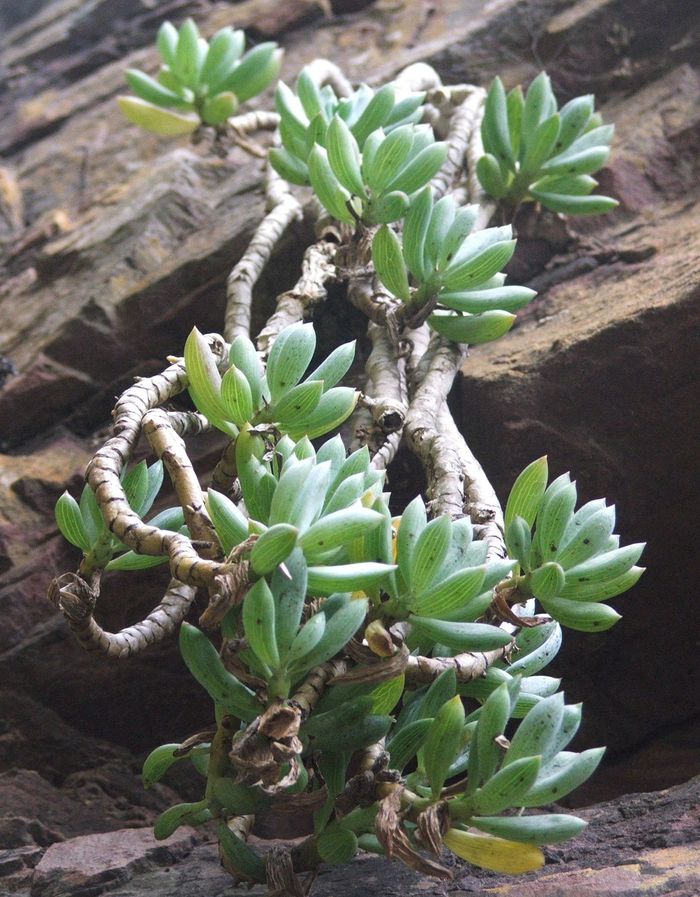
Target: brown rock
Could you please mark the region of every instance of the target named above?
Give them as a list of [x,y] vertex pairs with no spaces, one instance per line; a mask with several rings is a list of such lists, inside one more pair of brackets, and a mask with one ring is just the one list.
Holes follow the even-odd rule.
[[[590,826],[580,838],[546,850],[547,863],[541,871],[523,876],[504,876],[478,869],[451,856],[442,857],[455,874],[446,892],[464,897],[484,895],[525,895],[529,897],[607,897],[614,894],[623,897],[696,897],[700,880],[700,784],[699,778],[682,786],[654,794],[632,795],[584,811]],[[445,884],[419,875],[401,864],[360,853],[348,866],[322,866],[311,893],[313,897],[356,897],[360,894],[376,894],[385,897],[431,897],[445,894]],[[116,897],[201,897],[202,893],[212,897],[250,893],[242,888],[234,888],[228,875],[220,867],[214,844],[199,845],[171,868],[160,867],[136,875],[110,892]],[[50,848],[55,854],[73,855],[70,841]],[[74,895],[71,878],[65,878],[63,897]],[[108,839],[122,832],[103,836],[104,851],[112,849]]]
[[0,689],[0,773],[16,768],[31,769],[40,773],[43,778],[60,786],[70,774],[116,760],[127,766],[131,758],[127,751],[114,745],[82,734],[67,724],[53,711],[28,697],[24,692]]
[[168,839],[157,842],[150,831],[143,829],[125,829],[107,834],[88,835],[53,845],[48,849],[35,869],[31,889],[31,897],[59,897],[71,893],[98,895],[155,866],[167,866],[189,854],[195,841],[195,834],[192,829],[182,828]]

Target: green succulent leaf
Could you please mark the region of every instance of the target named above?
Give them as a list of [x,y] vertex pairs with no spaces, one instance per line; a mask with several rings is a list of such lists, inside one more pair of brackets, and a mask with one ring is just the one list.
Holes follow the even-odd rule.
[[515,247],[515,240],[503,240],[487,246],[477,253],[467,255],[462,259],[458,253],[443,274],[441,280],[445,292],[454,292],[478,287],[498,272],[502,270],[512,257]]
[[159,52],[164,62],[169,66],[174,63],[178,40],[178,30],[168,21],[164,21],[160,27],[158,32],[156,41]]
[[396,296],[405,301],[410,300],[410,292],[406,268],[399,239],[393,230],[384,224],[377,232],[374,238],[372,246],[372,257],[375,268],[379,277],[385,286]]
[[276,339],[269,354],[267,365],[267,381],[273,403],[279,401],[286,392],[299,383],[313,356],[316,346],[316,337],[312,324],[297,323],[285,328]]
[[340,864],[349,862],[356,854],[358,847],[358,842],[356,834],[336,822],[331,824],[319,837],[317,841],[317,849],[322,861],[332,864]]
[[359,148],[355,138],[345,122],[337,115],[331,121],[327,134],[327,148],[329,164],[342,186],[352,193],[361,196],[366,195],[361,171],[361,160]]
[[523,719],[515,733],[506,752],[503,762],[504,767],[524,757],[541,756],[544,762],[556,753],[556,740],[562,724],[564,712],[564,697],[562,693],[558,693],[539,702]]
[[334,549],[346,545],[372,531],[383,522],[383,518],[381,514],[373,510],[362,507],[350,507],[327,514],[315,522],[300,538],[299,543],[308,561],[313,562]]
[[179,760],[184,758],[187,755],[178,756],[174,756],[174,752],[182,746],[178,743],[162,745],[150,752],[143,765],[142,770],[142,779],[144,787],[148,788],[152,785],[161,780],[169,768]]
[[192,104],[178,93],[165,87],[156,80],[139,70],[129,68],[124,75],[130,87],[139,98],[157,106],[165,107],[186,108],[191,109]]
[[568,196],[531,189],[531,195],[544,206],[553,211],[573,215],[594,215],[605,214],[618,207],[619,202],[613,198],[600,195],[577,196],[573,195]]
[[522,176],[535,176],[542,165],[550,156],[555,146],[560,132],[561,124],[560,116],[556,113],[540,123],[533,133],[521,165]]
[[374,562],[362,562],[342,565],[312,566],[308,567],[308,588],[313,594],[322,595],[329,595],[337,591],[349,590],[356,591],[364,591],[380,584],[397,567]]
[[504,731],[511,714],[511,694],[509,690],[509,683],[505,682],[493,691],[482,705],[478,720],[476,735],[472,740],[469,757],[467,793],[472,793],[492,776],[501,762],[503,750],[496,740]]
[[182,803],[174,806],[165,811],[156,819],[153,829],[153,833],[156,840],[163,840],[168,838],[182,825],[196,826],[212,818],[212,814],[207,806],[207,801],[201,801],[194,803]]
[[219,86],[230,74],[243,53],[245,46],[245,33],[241,30],[234,30],[229,27],[224,27],[215,34],[210,42],[200,75],[201,82],[209,86],[211,95],[217,95]]
[[545,194],[561,194],[562,198],[573,196],[584,196],[590,194],[599,183],[590,175],[573,175],[569,176],[549,175],[537,180],[530,188],[532,195],[535,191]]
[[233,92],[228,91],[217,94],[206,100],[202,108],[202,121],[213,126],[221,125],[234,115],[238,107],[238,101],[236,96]]
[[493,625],[476,623],[459,623],[422,617],[411,614],[409,618],[412,627],[427,638],[437,643],[460,652],[495,650],[504,647],[510,643],[512,638],[507,632]]
[[[303,659],[303,668],[306,670],[325,662],[339,652],[350,640],[362,624],[366,616],[368,603],[366,598],[354,598],[347,601],[329,618],[326,610],[326,624],[324,633],[316,645]],[[317,593],[310,576],[308,588],[312,594]]]
[[432,193],[431,186],[427,186],[413,197],[404,222],[403,237],[403,257],[408,268],[417,280],[421,281],[425,279],[429,272],[429,266],[425,263],[424,254],[424,248],[429,226],[431,219],[431,211],[433,207]]
[[610,152],[609,147],[605,146],[594,146],[576,150],[575,144],[565,153],[556,156],[543,164],[541,170],[548,175],[584,175],[591,174],[597,171],[605,164]]
[[181,625],[179,641],[181,654],[188,668],[194,677],[209,694],[211,698],[227,712],[247,722],[251,721],[261,712],[261,706],[253,692],[244,685],[234,676],[226,670],[216,648],[202,631],[187,623]]
[[403,126],[396,129],[386,136],[379,143],[375,152],[367,153],[367,147],[363,159],[363,173],[364,179],[370,188],[377,193],[383,192],[394,180],[404,167],[409,158],[413,144],[413,130],[411,126]]
[[387,224],[397,221],[405,215],[410,203],[408,195],[401,191],[392,191],[375,198],[368,204],[368,208],[363,214],[364,221],[374,224]]
[[431,328],[454,342],[475,345],[496,340],[507,333],[512,328],[516,316],[504,310],[487,311],[477,315],[434,314],[429,317],[428,322]]
[[543,456],[529,464],[518,476],[513,486],[508,499],[505,512],[505,522],[507,528],[517,516],[522,518],[530,528],[533,526],[546,488],[549,475],[547,457]]
[[519,85],[507,93],[507,109],[510,139],[514,157],[519,157],[522,132],[522,120],[525,100],[521,86]]
[[594,112],[594,95],[585,95],[573,99],[566,103],[560,110],[561,126],[558,138],[555,147],[556,152],[560,153],[566,150],[584,130]]
[[446,514],[428,522],[422,530],[415,543],[415,550],[411,560],[409,575],[412,591],[417,595],[422,595],[432,586],[438,576],[450,545],[452,533],[452,521]]
[[433,718],[423,718],[411,722],[401,729],[389,743],[388,748],[391,760],[391,767],[401,771],[419,751],[423,745],[433,722]]
[[309,184],[309,175],[306,163],[290,152],[284,147],[274,147],[269,150],[268,159],[272,167],[283,179],[299,186],[305,186]]
[[369,102],[360,116],[350,128],[360,147],[363,147],[365,142],[370,135],[385,124],[395,104],[395,91],[393,85],[387,84],[378,90]]
[[587,823],[579,817],[563,814],[543,814],[535,816],[501,817],[472,817],[471,822],[476,828],[493,835],[522,843],[540,845],[558,843],[576,836],[586,827]]
[[556,597],[551,597],[544,599],[539,599],[545,611],[562,625],[575,630],[585,632],[602,632],[612,627],[622,617],[615,610],[606,604]]
[[219,429],[232,436],[237,435],[237,428],[227,420],[227,410],[221,398],[221,377],[213,354],[206,339],[195,326],[187,339],[184,351],[185,364],[189,383],[189,392],[197,408]]
[[287,664],[292,667],[299,665],[305,658],[318,644],[324,635],[326,626],[326,618],[323,613],[319,613],[309,618],[309,619],[299,631],[292,642],[286,660]]
[[197,86],[200,68],[199,39],[199,31],[193,20],[189,18],[180,26],[175,52],[175,56],[171,64],[175,73],[184,84],[193,89]]
[[307,376],[307,381],[314,381],[319,380],[323,382],[323,388],[325,392],[342,380],[354,362],[356,341],[354,340],[336,347],[314,371]]
[[276,614],[275,621],[275,637],[281,657],[286,657],[296,637],[304,608],[307,586],[307,566],[301,550],[296,548],[285,561],[284,568],[276,569],[270,578],[270,586],[275,599]]
[[220,541],[223,550],[226,555],[237,545],[244,541],[248,535],[248,520],[245,516],[229,498],[217,490],[209,489],[207,495],[206,504],[208,512]]
[[564,586],[564,572],[560,566],[555,561],[550,561],[534,570],[530,576],[530,587],[533,595],[541,600],[544,598],[552,598],[560,593]]
[[233,92],[241,104],[265,90],[278,77],[281,66],[283,51],[279,49],[274,42],[264,42],[247,52],[228,78],[219,87],[224,90]]
[[500,310],[512,313],[526,306],[536,295],[535,291],[525,287],[515,286],[503,286],[497,288],[456,292],[452,293],[440,292],[440,304],[446,307],[457,311],[478,314],[488,311],[495,311]]
[[554,620],[531,628],[525,628],[518,633],[515,640],[516,651],[514,655],[516,659],[509,666],[509,672],[513,675],[518,674],[525,677],[533,675],[546,667],[557,654],[561,646],[562,639],[561,626]]
[[351,194],[340,182],[334,173],[329,162],[327,150],[315,143],[307,161],[309,178],[319,200],[331,215],[340,221],[351,224],[355,221],[349,209]]
[[529,568],[529,559],[531,548],[531,529],[522,517],[516,516],[510,523],[506,529],[506,544],[509,555],[516,558],[521,567],[527,571]]
[[436,585],[431,585],[429,589],[421,595],[408,603],[412,612],[420,616],[426,616],[436,619],[441,619],[445,614],[449,615],[453,611],[466,605],[470,600],[481,592],[486,572],[486,566],[476,567],[458,570]]
[[217,830],[220,847],[227,860],[243,879],[253,882],[263,883],[266,878],[265,864],[255,851],[254,851],[232,831],[226,823],[221,822]]
[[86,553],[90,551],[91,543],[88,537],[78,503],[66,490],[58,500],[55,507],[55,518],[62,535],[72,544],[81,549]]
[[384,189],[388,191],[400,191],[409,195],[421,189],[436,175],[447,158],[448,144],[441,142],[429,145],[416,154],[394,178],[390,180]]
[[240,428],[252,419],[255,409],[251,387],[245,374],[233,364],[223,375],[220,394],[228,419],[232,420]]
[[478,789],[471,798],[471,804],[474,811],[478,814],[490,815],[499,813],[508,808],[521,806],[521,802],[525,795],[534,784],[536,780],[541,767],[541,758],[536,756],[522,758],[501,769],[485,782],[482,788]]
[[497,76],[492,83],[487,96],[482,125],[482,137],[485,148],[502,162],[510,165],[514,165],[514,156],[510,136],[506,96],[502,81]]
[[360,394],[350,387],[335,387],[324,392],[317,406],[307,417],[305,421],[299,422],[298,426],[289,424],[289,432],[293,439],[298,439],[305,435],[310,439],[314,439],[332,431],[343,423],[350,415],[354,409]]
[[438,799],[448,775],[450,767],[460,751],[465,715],[460,696],[455,696],[440,708],[429,729],[422,751],[424,766],[434,799]]
[[[540,123],[551,114],[550,110],[553,99],[550,80],[546,73],[541,72],[533,81],[527,91],[522,116],[522,131],[520,153],[521,162],[525,157]],[[554,101],[554,109],[556,109],[556,101]]]
[[[557,802],[587,780],[595,771],[601,760],[606,748],[592,748],[581,753],[561,752],[555,755],[542,769],[532,786],[520,799],[519,805],[526,807],[534,807]],[[511,766],[516,766],[517,761]]]
[[281,399],[272,406],[271,414],[284,430],[295,429],[299,426],[299,422],[305,420],[317,407],[324,392],[324,383],[319,380],[308,380],[293,387],[283,395]]
[[289,555],[295,546],[299,532],[297,528],[285,523],[280,523],[272,526],[256,540],[251,553],[250,560],[253,571],[259,576],[263,576],[273,572]]
[[[262,662],[271,670],[275,670],[279,666],[280,660],[275,631],[275,617],[276,611],[274,598],[266,580],[263,578],[258,580],[248,592],[244,600],[242,616],[245,634],[251,649]],[[270,567],[265,557],[265,562],[260,564],[265,567]]]

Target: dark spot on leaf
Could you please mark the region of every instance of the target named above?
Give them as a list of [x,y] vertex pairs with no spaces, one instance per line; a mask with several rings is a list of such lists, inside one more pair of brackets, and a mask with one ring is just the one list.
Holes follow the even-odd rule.
[[589,545],[590,543],[590,539],[584,539],[583,542],[584,545]]

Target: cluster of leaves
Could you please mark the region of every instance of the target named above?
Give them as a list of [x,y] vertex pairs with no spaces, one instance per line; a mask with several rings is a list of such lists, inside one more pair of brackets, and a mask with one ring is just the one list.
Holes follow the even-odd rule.
[[547,459],[543,457],[532,463],[521,473],[513,487],[506,509],[506,541],[509,554],[517,559],[520,571],[516,578],[517,587],[523,594],[535,596],[546,612],[569,628],[587,632],[608,630],[621,617],[614,609],[603,603],[629,589],[637,582],[644,568],[635,566],[645,548],[642,542],[620,548],[620,537],[614,534],[615,508],[601,499],[588,502],[575,512],[577,490],[568,473],[559,476],[547,487],[548,472]]
[[[229,610],[222,624],[223,635],[244,645],[237,655],[251,674],[265,683],[265,700],[285,700],[313,668],[340,653],[352,638],[362,637],[379,656],[390,659],[393,648],[387,629],[398,620],[408,624],[407,649],[424,656],[447,657],[460,652],[500,649],[512,640],[507,631],[482,621],[496,588],[508,587],[532,612],[533,592],[554,619],[517,633],[512,660],[505,658],[476,681],[458,684],[451,668],[426,687],[408,690],[401,672],[381,680],[331,686],[300,729],[302,778],[288,788],[313,792],[322,785],[307,772],[316,765],[330,793],[316,815],[317,848],[325,861],[344,862],[360,847],[380,850],[373,833],[377,805],[334,818],[334,800],[344,787],[353,752],[386,737],[391,767],[404,774],[411,813],[446,799],[451,823],[444,843],[454,852],[477,865],[506,872],[526,871],[543,865],[540,845],[567,839],[582,829],[583,821],[567,815],[511,816],[508,811],[551,803],[581,784],[596,769],[604,750],[566,751],[581,720],[581,706],[566,706],[558,679],[540,674],[561,646],[561,623],[582,629],[569,610],[528,584],[550,550],[575,560],[569,595],[581,585],[583,598],[557,599],[592,606],[631,585],[641,571],[624,580],[619,573],[622,560],[633,565],[643,546],[612,547],[610,511],[600,501],[587,504],[576,516],[575,554],[571,556],[572,537],[552,542],[556,521],[570,522],[570,513],[553,513],[553,500],[563,487],[571,495],[569,479],[558,478],[547,490],[546,460],[534,461],[518,479],[508,502],[509,534],[537,525],[527,557],[513,546],[510,559],[486,563],[486,544],[474,539],[470,521],[439,517],[429,521],[422,498],[414,499],[399,518],[391,518],[381,472],[371,469],[366,447],[347,457],[341,438],[336,436],[315,450],[307,437],[295,442],[286,434],[270,445],[261,434],[247,427],[239,432],[236,455],[246,515],[223,494],[210,490],[206,505],[225,553],[256,536],[247,552],[254,581],[240,606]],[[229,671],[205,634],[186,624],[181,633],[181,650],[189,669],[215,702],[218,720],[229,714],[244,727],[264,711],[266,702]],[[178,825],[253,812],[273,800],[263,787],[237,783],[234,768],[218,769],[217,778],[202,801],[166,810],[155,829],[164,838]],[[177,759],[187,755],[200,770],[206,762],[207,746],[185,751],[165,744],[147,758],[143,779],[154,782]],[[589,584],[581,582],[581,564],[608,554],[612,562],[595,603]],[[589,536],[599,530],[586,523],[602,511],[609,533],[589,544]],[[234,863],[244,845],[230,831],[222,837]],[[246,874],[251,874],[253,858],[244,850]],[[579,560],[583,542],[589,555]]]
[[158,33],[157,44],[163,63],[155,79],[137,69],[127,69],[126,80],[136,96],[123,96],[118,98],[120,109],[128,119],[144,129],[163,136],[174,136],[192,133],[201,123],[219,127],[238,110],[239,104],[257,95],[269,86],[279,74],[282,52],[274,42],[263,43],[245,53],[245,35],[243,31],[226,27],[217,32],[209,43],[201,36],[193,19],[187,19],[178,31],[170,22],[164,22]]
[[238,336],[231,345],[226,369],[222,377],[215,357],[206,339],[195,327],[186,341],[184,354],[190,394],[196,406],[214,426],[231,436],[235,436],[246,426],[274,425],[278,430],[296,439],[305,436],[312,439],[323,435],[339,426],[354,410],[359,394],[355,389],[335,386],[346,374],[353,362],[355,345],[353,341],[338,347],[302,381],[316,350],[316,337],[312,324],[295,324],[286,328],[275,341],[264,369],[253,343],[245,336]]
[[520,286],[505,285],[506,276],[500,271],[512,257],[515,247],[511,225],[489,228],[472,233],[478,214],[478,206],[457,207],[453,197],[449,195],[434,203],[431,186],[427,186],[412,199],[401,237],[388,226],[381,227],[374,238],[372,250],[375,269],[384,286],[416,312],[426,306],[436,309],[428,318],[430,328],[456,342],[477,344],[497,339],[509,330],[515,319],[513,312],[525,306],[536,294],[534,290]]
[[[82,550],[90,566],[110,571],[121,570],[138,570],[164,563],[168,559],[155,556],[137,555],[108,530],[95,496],[90,486],[85,484],[78,503],[66,490],[56,503],[55,512],[57,524],[63,536],[72,544]],[[164,474],[162,461],[158,460],[148,467],[144,460],[123,473],[122,483],[126,497],[131,507],[143,519],[151,508],[162,486]],[[182,509],[177,506],[162,511],[147,521],[151,525],[164,529],[188,534]]]
[[270,162],[280,175],[294,184],[312,185],[318,198],[332,216],[351,225],[361,220],[367,225],[396,221],[404,215],[409,206],[410,196],[422,187],[441,167],[447,151],[446,143],[436,143],[431,126],[415,124],[422,118],[424,93],[411,93],[400,97],[392,83],[375,92],[364,84],[348,98],[339,99],[329,85],[319,88],[308,69],[303,69],[297,81],[295,93],[281,81],[276,92],[276,103],[280,118],[281,147],[270,150]]
[[499,77],[494,80],[488,94],[481,131],[485,154],[478,161],[477,174],[484,189],[494,198],[514,208],[527,199],[537,201],[550,210],[570,214],[600,214],[610,211],[619,204],[608,196],[590,195],[598,183],[590,176],[603,166],[608,158],[614,131],[614,125],[603,125],[601,116],[594,112],[594,96],[588,95],[572,99],[559,110],[548,76],[543,71],[531,84],[524,96],[520,85],[507,93]]
[[[512,651],[478,680],[458,684],[451,668],[426,687],[407,689],[403,674],[329,687],[300,730],[299,779],[286,790],[312,793],[323,784],[308,771],[318,767],[329,794],[316,815],[317,853],[328,862],[344,862],[359,848],[382,851],[373,833],[378,804],[335,816],[335,799],[344,787],[353,753],[386,737],[391,767],[405,776],[409,838],[415,828],[409,820],[438,801],[446,801],[450,820],[444,843],[459,856],[485,868],[514,873],[539,868],[544,860],[539,846],[572,837],[584,822],[567,815],[510,816],[511,810],[539,806],[566,795],[592,774],[602,757],[602,748],[577,753],[566,750],[580,723],[581,707],[565,705],[558,679],[540,674],[561,646],[560,622],[578,629],[604,628],[620,617],[601,602],[631,586],[638,579],[641,544],[619,549],[610,508],[595,500],[574,513],[575,489],[566,475],[548,486],[546,458],[532,463],[517,479],[507,505],[509,559],[487,563],[485,543],[475,539],[470,520],[429,519],[421,497],[414,499],[399,518],[391,518],[383,473],[372,468],[366,447],[348,456],[339,435],[314,448],[308,437],[275,436],[243,424],[236,437],[236,458],[243,500],[240,507],[218,491],[209,490],[206,507],[225,555],[236,549],[249,560],[251,583],[241,605],[229,609],[222,623],[222,635],[241,645],[237,658],[265,689],[255,691],[227,669],[210,639],[194,626],[183,624],[179,642],[186,665],[214,702],[218,720],[241,732],[273,701],[285,701],[314,667],[340,654],[351,639],[362,637],[374,652],[389,662],[396,650],[387,631],[397,620],[407,624],[406,649],[424,656],[447,657],[460,652],[500,649],[512,640],[506,630],[482,621],[496,588],[507,588],[528,614],[536,598],[554,619],[516,634]],[[167,744],[150,753],[143,768],[146,785],[160,779],[174,762],[187,757],[208,780],[202,801],[178,805],[163,813],[155,827],[157,838],[167,837],[180,825],[219,820],[222,849],[242,875],[258,881],[264,872],[261,860],[226,826],[226,819],[273,805],[273,796],[258,784],[242,783],[227,759],[210,762],[213,742],[189,745]],[[101,538],[118,551],[104,525],[92,493],[86,488],[79,505],[66,494],[59,501],[56,518],[67,537],[88,555]],[[162,483],[162,466],[139,464],[127,474],[123,484],[134,509],[145,515]],[[106,568],[135,569],[139,556],[130,551]],[[591,607],[610,611],[594,626]]]

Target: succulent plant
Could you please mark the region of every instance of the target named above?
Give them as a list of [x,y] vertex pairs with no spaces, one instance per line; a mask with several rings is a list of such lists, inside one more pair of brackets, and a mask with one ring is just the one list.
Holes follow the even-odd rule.
[[[564,797],[596,771],[604,749],[568,750],[581,721],[581,705],[566,705],[559,679],[542,673],[560,649],[563,627],[601,633],[621,618],[606,602],[636,584],[643,544],[619,547],[613,508],[596,499],[576,510],[577,492],[567,473],[549,482],[546,457],[530,463],[516,480],[502,517],[499,501],[452,419],[446,400],[466,347],[502,337],[535,291],[506,283],[503,271],[516,247],[511,226],[490,227],[473,200],[475,172],[492,196],[512,205],[532,198],[559,212],[601,211],[615,202],[590,195],[591,173],[606,161],[612,130],[600,124],[589,96],[557,107],[546,75],[507,95],[497,78],[487,96],[477,88],[411,89],[410,70],[382,88],[347,90],[333,65],[302,70],[295,89],[277,87],[276,144],[269,150],[268,211],[229,279],[224,337],[191,331],[180,357],[157,376],[140,380],[116,402],[113,435],[91,461],[80,502],[65,493],[55,507],[59,530],[84,554],[77,573],[56,578],[49,594],[84,645],[122,658],[178,631],[183,660],[212,703],[210,729],[151,751],[142,770],[148,787],[184,759],[202,779],[202,799],[170,808],[156,821],[155,836],[165,839],[181,825],[216,823],[223,865],[239,880],[263,882],[271,868],[246,839],[253,815],[278,811],[314,814],[314,831],[274,872],[275,888],[290,871],[349,861],[359,848],[394,857],[429,875],[450,876],[438,860],[443,846],[476,866],[508,873],[534,871],[545,863],[541,847],[578,835],[585,823],[571,814],[523,813]],[[137,97],[120,100],[127,118],[162,135],[192,132],[201,123],[221,125],[276,77],[280,51],[266,43],[243,55],[243,32],[223,28],[207,46],[190,19],[178,30],[165,22],[157,40],[164,63],[157,81],[131,69],[127,77]],[[248,336],[253,286],[287,227],[302,213],[289,183],[310,188],[328,214],[342,225],[306,248],[301,279],[281,295],[256,344]],[[106,633],[92,616],[104,573],[142,569],[166,562],[172,575],[163,600],[145,620],[116,634]],[[364,390],[342,384],[355,360],[355,341],[336,346],[320,362],[312,314],[334,279],[369,320]],[[403,437],[426,470],[426,492],[398,509],[386,487],[386,472]],[[227,437],[207,490],[192,466],[185,439],[208,430]],[[145,520],[161,491],[166,467],[178,502]],[[482,133],[486,154],[471,171],[478,106],[485,99]],[[435,108],[452,102],[447,140],[437,140]],[[128,466],[142,433],[158,460]],[[196,411],[172,410],[171,399],[187,390]],[[260,121],[255,115],[232,120],[240,135]],[[197,620],[191,615],[198,588],[209,602]]]

